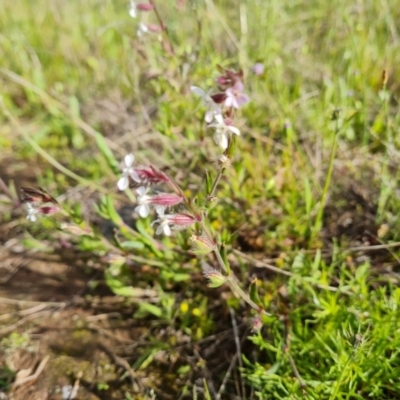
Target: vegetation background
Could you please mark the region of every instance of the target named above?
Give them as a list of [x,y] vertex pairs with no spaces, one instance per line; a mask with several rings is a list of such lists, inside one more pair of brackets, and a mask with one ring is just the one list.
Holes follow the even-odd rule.
[[[6,399],[68,399],[75,387],[79,399],[392,399],[400,397],[399,180],[399,122],[400,9],[396,0],[363,0],[351,1],[214,0],[157,1],[158,9],[169,34],[137,34],[140,17],[156,24],[153,12],[132,19],[125,0],[2,0],[0,4],[0,331],[0,395]],[[244,71],[246,92],[252,100],[240,114],[241,135],[232,165],[217,193],[220,200],[210,213],[213,228],[223,236],[232,265],[244,289],[256,282],[261,303],[272,313],[287,316],[284,322],[270,318],[257,333],[251,331],[253,313],[224,287],[208,288],[201,272],[201,261],[189,253],[188,232],[169,238],[154,237],[150,220],[138,221],[132,215],[134,201],[117,190],[117,163],[130,151],[143,163],[151,163],[173,175],[189,195],[201,191],[206,170],[212,171],[218,152],[203,123],[203,111],[189,89],[192,84],[207,90],[213,87],[218,65]],[[28,222],[18,196],[20,186],[42,187],[58,199],[67,213]],[[93,233],[81,236],[60,228],[71,221]],[[259,76],[251,71],[256,62],[262,63],[265,71]],[[166,51],[167,38],[174,51]]]

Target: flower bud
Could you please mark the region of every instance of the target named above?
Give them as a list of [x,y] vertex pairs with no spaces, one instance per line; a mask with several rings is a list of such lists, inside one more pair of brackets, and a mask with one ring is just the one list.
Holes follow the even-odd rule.
[[192,243],[193,250],[191,252],[194,254],[199,255],[203,255],[207,254],[211,252],[215,249],[215,243],[214,243],[207,238],[203,236],[191,235],[190,239]]
[[175,230],[177,227],[181,227],[185,228],[191,225],[196,222],[196,219],[192,216],[188,214],[175,214],[168,216],[170,223],[174,226]]
[[151,11],[155,8],[150,4],[144,3],[140,3],[136,4],[136,9],[142,11]]
[[163,193],[150,197],[149,202],[158,206],[169,207],[175,206],[183,201],[182,197],[175,194]]
[[258,62],[253,65],[252,70],[255,75],[258,76],[262,75],[264,71],[264,65],[262,63]]
[[86,235],[90,235],[91,233],[92,232],[88,229],[83,229],[80,227],[79,226],[66,223],[64,223],[61,225],[61,229],[62,229],[69,232],[70,233],[77,236]]
[[155,33],[161,32],[162,30],[162,29],[159,25],[153,24],[147,24],[148,31]]
[[218,93],[210,96],[214,102],[218,104],[223,103],[226,99],[227,95],[224,93]]
[[137,173],[140,178],[141,181],[146,183],[153,184],[167,182],[171,181],[170,180],[167,175],[153,167],[154,166],[149,166],[151,167],[135,168],[135,172]]
[[22,197],[22,202],[27,203],[35,203],[39,204],[48,203],[58,204],[57,200],[46,192],[46,191],[41,188],[35,189],[33,188],[21,187]]
[[221,274],[222,273],[213,268],[208,265],[208,264],[204,263],[203,268],[203,274],[208,280],[208,286],[212,288],[220,287],[221,285],[225,283],[227,278]]
[[59,207],[55,207],[45,206],[37,209],[38,213],[45,215],[52,215],[60,211],[60,209]]
[[260,316],[256,315],[252,320],[252,332],[255,333],[259,332],[261,329],[263,325],[261,320]]

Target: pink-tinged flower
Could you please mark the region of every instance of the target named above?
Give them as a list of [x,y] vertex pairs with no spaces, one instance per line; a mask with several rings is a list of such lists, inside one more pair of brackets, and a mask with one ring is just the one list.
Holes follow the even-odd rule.
[[262,75],[264,71],[264,65],[262,63],[258,62],[253,65],[252,70],[255,75],[258,76]]
[[255,316],[252,320],[252,332],[255,333],[259,332],[262,328],[263,325],[260,317],[259,316]]
[[37,215],[39,212],[40,211],[31,204],[33,203],[26,203],[27,211],[27,216],[26,218],[32,222],[35,222],[37,219]]
[[151,196],[148,196],[147,193],[149,189],[145,187],[141,186],[136,190],[138,194],[137,198],[138,204],[139,205],[135,208],[135,212],[136,212],[143,218],[147,217],[149,215],[150,209],[149,205],[150,203]]
[[249,97],[245,94],[243,92],[244,85],[241,81],[237,81],[234,85],[234,86],[226,90],[226,96],[225,103],[224,103],[226,107],[233,107],[237,109],[241,107],[245,104],[249,102]]
[[160,212],[164,212],[165,208],[174,206],[182,202],[183,198],[175,194],[163,193],[152,196],[147,195],[149,188],[141,186],[136,190],[138,194],[137,198],[138,206],[134,209],[140,216],[144,218],[148,216],[150,212],[150,204],[153,204],[158,212],[158,210],[163,210]]
[[240,130],[237,128],[227,123],[226,122],[221,114],[217,114],[215,117],[215,122],[207,126],[215,128],[214,139],[215,143],[219,146],[224,150],[228,147],[229,140],[230,134],[240,135]]
[[212,122],[213,119],[216,114],[221,114],[221,110],[219,106],[215,103],[212,97],[202,89],[198,87],[194,86],[191,86],[191,91],[195,94],[201,98],[203,104],[206,108],[207,109],[204,120],[208,123]]
[[220,89],[221,90],[225,90],[229,88],[234,86],[237,82],[242,82],[243,80],[243,72],[242,70],[238,71],[239,72],[224,69],[220,66],[219,69],[223,74],[221,76],[217,77],[216,81]]
[[159,218],[152,223],[152,225],[158,223],[159,225],[156,231],[156,235],[163,233],[167,236],[171,236],[171,230],[180,230],[185,229],[194,223],[196,220],[194,217],[187,214],[164,214],[164,208],[160,207],[156,209]]
[[28,214],[26,218],[31,221],[34,222],[37,220],[37,216],[38,214],[43,215],[53,215],[58,212],[60,211],[60,207],[58,205],[50,206],[46,206],[38,207],[33,204],[35,203],[28,203],[30,202],[26,203],[27,209],[27,214]]
[[135,158],[134,158],[133,154],[129,154],[125,156],[125,157],[121,167],[122,169],[122,176],[117,183],[118,189],[122,191],[128,188],[129,184],[129,177],[130,177],[135,181],[139,183],[140,183],[140,177],[132,166]]

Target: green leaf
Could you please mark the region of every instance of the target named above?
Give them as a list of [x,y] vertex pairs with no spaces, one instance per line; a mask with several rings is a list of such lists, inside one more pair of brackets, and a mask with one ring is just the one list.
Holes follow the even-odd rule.
[[205,181],[206,191],[207,194],[210,194],[212,187],[212,180],[209,171],[206,171]]
[[255,279],[251,281],[250,287],[249,294],[252,301],[258,305],[261,306],[263,306],[262,302],[259,296],[258,289],[258,281],[259,280]]
[[142,242],[130,241],[124,241],[126,242],[121,242],[120,245],[123,249],[142,249],[144,248],[144,244]]
[[147,314],[151,314],[157,317],[157,318],[161,318],[163,314],[163,310],[159,307],[148,303],[143,302],[139,304],[139,308],[133,317],[138,318],[142,318],[146,316]]
[[119,174],[118,162],[116,160],[112,152],[104,139],[104,137],[99,133],[97,131],[95,137],[96,143],[101,153],[104,157],[105,158],[107,163],[112,170],[115,174]]

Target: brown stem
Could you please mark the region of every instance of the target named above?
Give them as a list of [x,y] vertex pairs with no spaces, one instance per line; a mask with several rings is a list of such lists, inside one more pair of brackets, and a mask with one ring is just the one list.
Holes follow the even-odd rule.
[[160,14],[159,14],[155,0],[149,0],[149,2],[153,7],[153,9],[159,24],[164,36],[168,39],[167,40],[166,42],[163,38],[163,46],[165,50],[170,54],[168,55],[174,55],[174,50],[170,36],[167,28],[164,24]]

